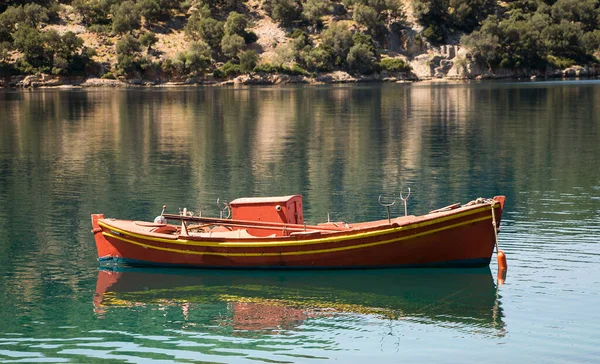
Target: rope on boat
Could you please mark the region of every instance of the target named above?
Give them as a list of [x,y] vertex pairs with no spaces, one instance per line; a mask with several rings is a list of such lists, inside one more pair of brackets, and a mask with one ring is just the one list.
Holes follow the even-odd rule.
[[468,206],[484,204],[489,204],[491,208],[492,219],[492,223],[494,231],[495,243],[496,251],[497,255],[500,252],[498,242],[498,232],[496,220],[495,215],[495,207],[494,207],[497,201],[493,199],[485,199],[480,197],[467,203],[465,206]]
[[499,250],[498,237],[498,232],[495,215],[495,207],[496,200],[492,199],[489,199],[485,201],[491,204],[492,221],[494,232],[496,250],[498,266],[498,285],[503,284],[505,280],[507,267],[506,256],[503,251]]
[[494,206],[496,201],[492,199],[490,202],[491,208],[492,218],[492,222],[494,230],[495,242],[496,249],[496,253],[499,254],[498,238],[498,234],[496,221],[495,216],[495,210]]
[[477,205],[482,204],[488,204],[491,206],[492,222],[494,233],[496,252],[498,264],[498,284],[503,284],[506,276],[507,265],[505,253],[499,249],[498,236],[498,228],[495,216],[495,205],[498,201],[494,199],[485,199],[480,197],[467,203],[465,206]]

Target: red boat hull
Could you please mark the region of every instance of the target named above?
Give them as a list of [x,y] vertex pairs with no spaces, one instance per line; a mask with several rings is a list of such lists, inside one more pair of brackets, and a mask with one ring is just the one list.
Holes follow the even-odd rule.
[[492,223],[494,217],[498,228],[505,199],[501,196],[495,198],[495,204],[481,204],[418,217],[411,217],[359,224],[342,231],[287,236],[247,238],[212,238],[188,236],[184,238],[180,236],[165,237],[160,234],[145,233],[135,230],[137,222],[105,219],[103,215],[92,215],[93,230],[100,261],[138,265],[174,266],[209,268],[368,268],[461,266],[476,267],[488,265],[495,246],[496,232]]

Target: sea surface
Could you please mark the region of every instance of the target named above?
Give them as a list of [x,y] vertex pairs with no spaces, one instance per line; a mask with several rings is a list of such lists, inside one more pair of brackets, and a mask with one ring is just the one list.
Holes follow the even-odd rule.
[[[326,363],[600,363],[600,81],[569,82],[508,82],[449,84],[307,86],[291,87],[140,89],[0,90],[0,363]],[[99,269],[90,223],[91,213],[103,213],[109,217],[152,220],[165,204],[172,214],[185,207],[203,216],[220,216],[217,202],[242,197],[302,194],[307,222],[352,221],[386,218],[386,211],[377,201],[379,195],[404,196],[411,188],[407,213],[420,214],[449,204],[498,195],[508,197],[498,243],[507,256],[508,268],[505,284],[498,284],[495,255],[489,268],[320,271],[237,271],[127,268]],[[392,209],[392,216],[405,214],[400,201]]]

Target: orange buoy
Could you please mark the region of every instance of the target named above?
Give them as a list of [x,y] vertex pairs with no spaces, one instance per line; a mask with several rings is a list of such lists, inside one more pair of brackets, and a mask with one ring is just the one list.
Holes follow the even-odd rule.
[[506,257],[505,253],[501,250],[498,250],[497,257],[498,264],[498,268],[502,270],[506,270],[507,268],[507,264]]
[[498,285],[501,285],[505,283],[507,268],[506,256],[503,251],[499,250],[497,254],[498,268],[498,272],[497,279]]

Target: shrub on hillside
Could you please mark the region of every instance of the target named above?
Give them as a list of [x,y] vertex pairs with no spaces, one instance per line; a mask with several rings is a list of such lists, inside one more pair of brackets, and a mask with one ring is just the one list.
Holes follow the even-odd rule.
[[303,5],[302,15],[306,20],[312,24],[317,24],[320,20],[322,16],[329,14],[332,10],[332,3],[328,0],[307,0]]
[[12,49],[12,44],[9,42],[5,41],[1,41],[0,44],[0,63],[5,63],[9,58],[9,53]]
[[451,1],[439,0],[413,0],[413,11],[419,23],[425,26],[424,36],[434,43],[441,43],[445,41],[449,33],[458,30],[469,32],[473,31],[478,25],[490,15],[495,13],[497,8],[497,0],[455,0]]
[[549,65],[558,69],[564,69],[572,66],[576,64],[574,60],[566,58],[557,57],[552,55],[548,55],[547,60]]
[[186,58],[186,69],[188,74],[195,75],[202,72],[210,65],[211,61],[211,50],[209,46],[205,42],[199,41],[197,42],[192,42],[189,47],[186,53],[185,60]]
[[347,62],[350,69],[357,71],[360,73],[371,73],[373,70],[375,58],[373,53],[366,44],[356,44],[350,48],[347,58]]
[[71,72],[80,72],[93,63],[91,59],[93,55],[92,51],[84,46],[83,40],[70,31],[61,36],[58,32],[51,30],[43,32],[35,28],[25,25],[18,27],[14,34],[14,48],[21,53],[16,65],[17,70],[23,73],[50,72],[57,74],[65,74]]
[[209,44],[214,49],[218,49],[219,46],[224,35],[224,23],[216,20],[210,17],[206,17],[206,13],[200,12],[195,12],[190,18],[185,28],[186,34],[189,37],[194,40],[202,40]]
[[25,73],[46,72],[50,69],[51,63],[46,44],[46,35],[37,29],[27,26],[21,26],[13,33],[14,43],[14,47],[22,54],[18,61],[17,69]]
[[530,22],[531,16],[511,17],[499,22],[496,16],[489,16],[482,24],[480,29],[462,38],[461,42],[467,47],[471,49],[476,60],[487,65],[490,69],[499,68],[523,68],[527,67],[536,68],[544,67],[546,63],[546,51],[539,32]]
[[145,32],[140,36],[139,40],[141,45],[147,47],[149,50],[158,40],[155,33],[151,32]]
[[119,4],[114,5],[111,9],[112,15],[112,25],[114,33],[123,33],[130,32],[135,29],[139,28],[140,24],[140,15],[138,9],[132,1],[128,0],[123,2]]
[[166,72],[176,76],[196,76],[204,72],[211,65],[211,49],[204,41],[196,41],[191,43],[187,50],[179,53],[175,59],[167,59],[162,65],[163,70]]
[[131,74],[137,71],[141,70],[141,65],[140,42],[130,34],[124,36],[116,43],[117,63],[117,69],[124,74]]
[[401,59],[397,58],[383,58],[379,63],[379,67],[383,70],[385,70],[389,72],[409,72],[412,68]]
[[162,9],[158,0],[137,0],[136,5],[137,11],[139,12],[140,16],[144,17],[145,21],[149,23],[155,22],[159,20],[164,13]]
[[230,34],[223,37],[221,41],[221,45],[222,53],[226,56],[230,58],[236,57],[239,52],[245,47],[245,43],[244,38],[236,34]]
[[13,40],[11,34],[17,30],[17,25],[26,26],[32,28],[36,28],[41,23],[49,20],[48,11],[46,8],[34,3],[28,3],[30,4],[15,6],[10,6],[2,13],[0,13],[0,41],[7,41],[11,42]]
[[240,67],[243,72],[248,73],[252,71],[256,66],[259,59],[259,56],[256,51],[252,50],[247,50],[249,51],[244,51],[240,53],[239,58],[240,63]]
[[306,66],[309,70],[324,71],[331,71],[333,68],[335,57],[334,53],[332,48],[324,46],[319,46],[312,49],[306,54],[304,58],[304,62]]
[[359,44],[363,44],[367,46],[371,52],[375,55],[377,55],[377,50],[374,42],[372,36],[369,35],[361,32],[357,32],[352,35],[353,45]]
[[301,75],[309,77],[312,76],[311,73],[306,70],[299,65],[298,64],[294,64],[291,66],[282,66],[279,71],[281,73],[293,76],[299,76]]
[[247,25],[247,21],[245,16],[239,13],[235,12],[231,12],[228,16],[224,25],[224,34],[229,35],[236,34],[243,37],[246,30]]
[[581,59],[586,52],[584,48],[583,41],[584,30],[582,24],[577,22],[570,22],[564,19],[558,24],[553,24],[544,28],[540,35],[544,45],[549,51],[553,55],[557,57],[575,59]]
[[264,63],[262,64],[256,65],[254,68],[254,72],[261,73],[274,73],[278,72],[279,69],[280,68],[270,63]]
[[357,4],[354,9],[353,18],[354,21],[359,24],[365,26],[369,29],[375,29],[379,23],[378,14],[375,9],[367,5]]
[[241,69],[240,65],[234,63],[229,61],[230,62],[227,62],[222,66],[218,69],[213,72],[213,76],[218,78],[222,78],[236,76],[242,73],[242,69]]
[[97,24],[111,24],[111,19],[109,15],[111,11],[111,7],[119,2],[119,0],[73,0],[71,5],[82,14],[84,23],[88,25]]
[[172,10],[180,8],[180,4],[178,0],[136,0],[136,6],[140,15],[144,17],[145,21],[148,23],[154,23],[169,16]]
[[329,27],[329,28],[324,31],[321,36],[321,45],[331,49],[336,57],[335,62],[336,65],[342,65],[345,61],[350,49],[353,45],[352,34],[346,24],[336,22],[332,22]]
[[294,0],[264,0],[263,7],[268,14],[276,21],[280,23],[285,26],[289,26],[295,21],[301,20],[301,10],[299,4]]

